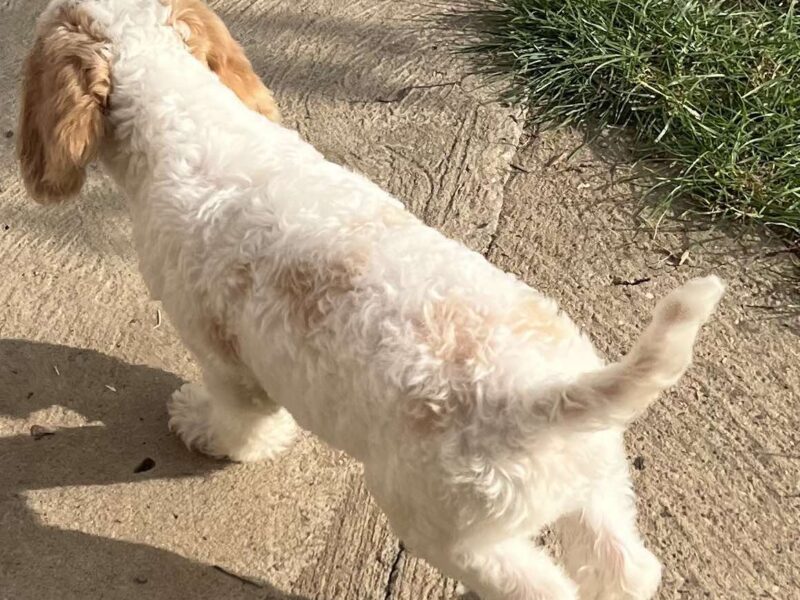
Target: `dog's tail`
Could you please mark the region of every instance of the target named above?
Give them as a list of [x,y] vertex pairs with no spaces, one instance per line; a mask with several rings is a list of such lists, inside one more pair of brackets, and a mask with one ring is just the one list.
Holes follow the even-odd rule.
[[589,429],[627,425],[647,408],[662,391],[676,383],[691,363],[693,346],[700,328],[712,314],[725,289],[723,282],[716,275],[691,280],[661,300],[655,310],[652,320],[628,355],[619,362],[607,366],[597,371],[587,373],[558,391],[550,408],[550,422],[578,429]]

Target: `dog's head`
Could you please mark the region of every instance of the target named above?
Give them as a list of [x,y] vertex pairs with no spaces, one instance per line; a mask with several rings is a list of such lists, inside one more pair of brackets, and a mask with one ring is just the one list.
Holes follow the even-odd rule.
[[[101,11],[110,0],[53,0],[38,22],[36,39],[24,66],[18,142],[18,151],[23,179],[30,195],[40,203],[55,203],[76,195],[84,184],[86,167],[96,156],[107,129],[106,115],[112,105],[112,44],[105,32],[107,25],[93,16],[99,10],[107,21],[110,10]],[[222,21],[202,0],[139,0],[140,5],[151,1],[167,17],[161,26],[173,28],[183,41],[188,51],[218,76],[248,107],[274,121],[280,121],[279,113],[271,94],[255,73],[243,50],[232,37]]]

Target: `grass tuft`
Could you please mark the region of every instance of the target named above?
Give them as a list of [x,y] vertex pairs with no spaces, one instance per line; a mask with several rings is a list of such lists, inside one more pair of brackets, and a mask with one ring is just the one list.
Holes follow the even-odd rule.
[[465,50],[481,55],[485,71],[494,76],[511,77],[510,98],[530,103],[537,123],[629,128],[637,137],[638,145],[656,178],[651,190],[669,202],[678,198],[690,200],[696,211],[782,228],[795,242],[800,236],[800,20],[798,0],[485,0],[469,14],[477,35]]

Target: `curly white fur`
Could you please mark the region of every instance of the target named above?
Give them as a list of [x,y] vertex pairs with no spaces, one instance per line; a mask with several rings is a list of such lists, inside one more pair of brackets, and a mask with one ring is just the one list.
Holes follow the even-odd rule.
[[[204,385],[187,384],[171,399],[170,424],[187,444],[213,455],[248,461],[269,457],[289,445],[297,423],[363,463],[368,487],[407,547],[488,600],[649,599],[659,585],[661,567],[637,533],[632,491],[622,441],[623,428],[688,368],[695,336],[721,296],[724,287],[716,277],[694,280],[665,298],[633,351],[620,362],[606,367],[589,341],[554,302],[408,214],[396,199],[365,178],[328,161],[295,133],[251,111],[201,63],[193,59],[168,21],[169,8],[156,0],[56,0],[41,20],[55,19],[55,8],[68,4],[86,12],[108,41],[111,87],[106,136],[99,155],[128,198],[141,270],[150,291],[163,305],[205,372]],[[547,524],[555,524],[565,546],[565,570],[529,540]]]

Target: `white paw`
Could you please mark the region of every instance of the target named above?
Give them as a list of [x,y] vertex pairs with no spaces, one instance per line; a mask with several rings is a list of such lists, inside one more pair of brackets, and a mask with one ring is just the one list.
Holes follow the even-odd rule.
[[295,438],[296,428],[294,420],[286,410],[271,403],[262,406],[247,401],[220,403],[211,398],[205,388],[198,384],[189,383],[174,392],[168,404],[169,426],[189,448],[216,458],[227,458],[239,462],[253,462],[272,458],[287,448]]
[[192,383],[187,383],[173,393],[168,403],[169,423],[170,430],[176,433],[188,448],[219,458],[224,457],[212,447],[210,431],[210,420],[211,402],[207,392],[200,384]]
[[255,415],[249,423],[247,428],[235,428],[227,429],[227,435],[220,436],[225,440],[226,454],[230,459],[239,462],[254,462],[273,458],[288,448],[295,439],[297,427],[293,418],[285,409],[281,408],[266,415]]
[[644,549],[625,561],[623,588],[624,593],[621,597],[627,600],[648,600],[654,598],[661,581],[662,571],[662,566],[658,558],[648,550]]

